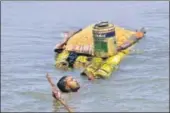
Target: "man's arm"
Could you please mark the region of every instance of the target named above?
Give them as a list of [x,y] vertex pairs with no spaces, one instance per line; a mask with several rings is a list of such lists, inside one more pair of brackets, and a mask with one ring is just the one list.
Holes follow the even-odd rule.
[[56,88],[54,83],[52,81],[48,73],[47,72],[46,78],[47,76],[47,79],[49,82],[51,86],[52,90],[53,97],[57,100],[60,101],[61,104],[66,108],[68,112],[72,112],[72,111],[69,107],[64,101],[65,100],[61,99],[61,94],[59,90],[56,89],[58,88]]

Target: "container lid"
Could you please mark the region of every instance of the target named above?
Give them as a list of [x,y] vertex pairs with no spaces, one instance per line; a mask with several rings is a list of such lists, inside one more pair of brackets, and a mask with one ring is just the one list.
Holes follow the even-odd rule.
[[107,21],[103,21],[105,22],[101,22],[95,25],[97,27],[107,27],[109,25]]

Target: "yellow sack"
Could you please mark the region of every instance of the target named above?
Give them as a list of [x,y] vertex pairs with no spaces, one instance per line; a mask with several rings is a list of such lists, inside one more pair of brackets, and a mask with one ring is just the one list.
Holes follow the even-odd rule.
[[78,56],[74,64],[75,69],[76,68],[80,68],[84,67],[84,68],[91,62],[89,61],[87,56]]
[[[72,36],[68,41],[66,47],[65,45],[65,50],[72,51],[74,51],[78,53],[82,53],[92,55],[94,54],[93,47],[93,35],[92,31],[95,24],[92,24],[88,26],[83,29],[79,32]],[[128,38],[132,36],[132,35],[136,33],[133,31],[127,30],[118,26],[115,26],[115,30],[116,36],[117,47],[121,46],[121,45],[127,41],[131,41]],[[113,45],[110,43],[109,43],[108,47]],[[110,51],[109,52],[110,54]]]
[[100,68],[94,73],[94,76],[97,76],[101,78],[107,78],[111,76],[112,72],[116,70],[118,67],[118,66],[125,56],[129,54],[131,50],[134,46],[134,45],[118,53],[117,55],[110,57],[107,59],[106,60],[104,63],[105,64],[102,64]]
[[75,51],[79,53],[92,54],[93,41],[92,34],[92,29],[94,25],[92,25],[94,24],[90,25],[86,27],[79,32],[72,36],[68,41],[66,46],[65,47],[66,50],[71,51]]
[[130,41],[129,38],[136,33],[136,32],[128,30],[118,26],[115,26],[116,37],[117,43],[118,48],[120,46],[127,41]]
[[67,59],[69,55],[69,51],[63,50],[62,52],[58,54],[55,61],[55,65],[57,68],[64,69],[68,68],[69,64],[66,60]]
[[91,62],[91,65],[90,63],[82,73],[82,75],[88,75],[89,73],[92,74],[99,68],[103,61],[102,58],[100,58],[94,57]]

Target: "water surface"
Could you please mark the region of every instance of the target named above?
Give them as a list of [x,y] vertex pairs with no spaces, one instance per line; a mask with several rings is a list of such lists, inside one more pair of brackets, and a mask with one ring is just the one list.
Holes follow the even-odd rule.
[[[69,95],[69,98],[66,99],[69,105],[76,111],[113,111],[117,112],[126,111],[169,111],[169,40],[169,6],[168,2],[124,2],[126,1],[118,2],[61,2],[57,1],[49,2],[18,2],[2,2],[1,13],[1,93],[1,111],[35,111],[39,112],[44,111],[65,111],[62,106],[59,110],[51,97],[51,89],[44,75],[49,72],[55,81],[55,82],[64,75],[70,74],[80,81],[80,84],[87,87],[81,89],[78,93]],[[138,29],[144,26],[147,30],[147,36],[136,45],[135,49],[143,51],[143,54],[132,54],[126,57],[121,63],[118,71],[113,73],[110,79],[106,80],[98,80],[94,82],[89,82],[86,78],[80,77],[80,71],[76,70],[69,72],[65,72],[55,69],[54,64],[54,54],[53,49],[56,43],[62,42],[61,32],[67,30],[81,28],[95,22],[101,21],[102,20],[107,20],[117,25],[133,30]]]

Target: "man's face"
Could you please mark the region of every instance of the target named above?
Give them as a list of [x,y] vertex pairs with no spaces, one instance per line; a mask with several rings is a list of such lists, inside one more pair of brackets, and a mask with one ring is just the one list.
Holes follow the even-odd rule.
[[67,87],[73,91],[74,92],[77,88],[77,91],[80,87],[79,82],[78,84],[77,80],[70,76],[69,75],[66,79],[66,83]]

